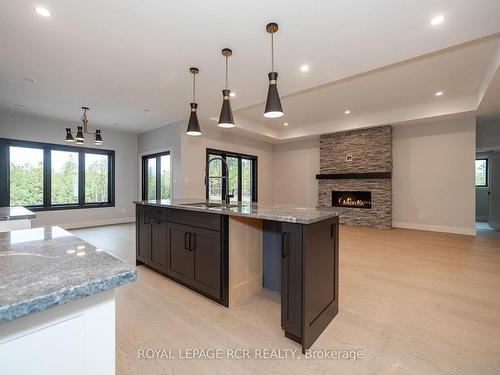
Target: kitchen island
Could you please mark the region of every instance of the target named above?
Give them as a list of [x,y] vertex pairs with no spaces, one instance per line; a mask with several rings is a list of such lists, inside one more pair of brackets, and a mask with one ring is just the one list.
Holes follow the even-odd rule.
[[0,374],[80,374],[91,375],[115,373],[115,305],[114,288],[134,281],[136,277],[135,269],[62,229],[58,227],[46,227],[0,233]]
[[300,344],[304,353],[314,343],[338,312],[338,213],[334,210],[280,205],[242,204],[224,206],[197,199],[136,201],[136,253],[137,265],[144,265],[227,307],[232,306],[263,287],[281,291],[281,324],[286,336]]
[[29,210],[24,207],[18,206],[12,207],[0,207],[0,232],[3,232],[20,229],[27,229],[31,228],[31,220],[35,218],[36,214]]

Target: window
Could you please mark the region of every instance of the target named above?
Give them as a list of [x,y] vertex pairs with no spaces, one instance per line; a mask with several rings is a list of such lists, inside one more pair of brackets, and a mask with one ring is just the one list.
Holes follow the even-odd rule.
[[70,209],[96,207],[114,206],[114,151],[108,150],[5,139],[0,139],[0,206],[26,206],[36,210]]
[[476,187],[487,187],[488,185],[488,161],[487,157],[482,159],[476,159],[475,164],[475,181]]
[[43,149],[23,147],[9,147],[9,165],[10,205],[15,206],[38,206],[43,204],[43,153]]
[[51,201],[52,205],[69,204],[77,204],[79,199],[78,192],[78,152],[51,150]]
[[[217,157],[220,157],[226,161],[229,171],[228,179],[209,178],[209,183],[206,189],[206,198],[210,200],[218,200],[225,199],[226,183],[229,183],[229,193],[235,196],[229,200],[235,203],[239,201],[246,202],[257,202],[257,157],[253,156],[211,149],[207,149],[207,161]],[[220,160],[216,160],[210,163],[209,176],[225,176],[227,173]]]
[[144,200],[169,199],[171,198],[171,161],[169,152],[164,152],[151,155],[143,156],[142,161],[142,175],[143,184],[142,195]]
[[107,155],[102,155],[89,153],[85,153],[85,203],[98,203],[107,202],[108,198],[108,159]]

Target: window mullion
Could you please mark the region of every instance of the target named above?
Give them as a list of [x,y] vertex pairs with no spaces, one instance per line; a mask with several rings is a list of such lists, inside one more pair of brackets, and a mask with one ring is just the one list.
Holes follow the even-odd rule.
[[257,167],[258,169],[257,163],[257,159],[255,158],[251,160],[251,169],[252,167],[251,173],[252,179],[251,183],[252,188],[251,192],[252,198],[252,202],[257,202],[258,198],[258,172]]
[[51,207],[51,177],[52,179],[51,172],[51,151],[50,147],[45,147],[43,150],[43,207]]
[[238,158],[238,183],[237,187],[238,201],[242,201],[242,159],[240,155]]
[[85,154],[83,151],[79,151],[78,156],[78,202],[79,206],[84,206],[85,202]]
[[161,199],[161,156],[157,156],[156,159],[156,199],[159,200]]
[[108,203],[114,202],[114,196],[112,186],[112,177],[111,177],[114,173],[114,158],[112,158],[109,154],[108,156],[108,174],[107,178],[108,186],[107,185],[108,191],[108,199],[106,203],[110,204]]
[[228,171],[226,154],[222,154],[221,156],[224,160],[226,162],[225,166],[227,167],[226,169],[221,161],[221,173],[225,178],[222,179],[221,188],[221,200],[224,201],[226,196],[226,191],[229,181],[228,182],[229,176]]
[[5,141],[1,140],[0,143],[0,206],[10,206],[10,176],[9,167],[10,163],[9,146]]

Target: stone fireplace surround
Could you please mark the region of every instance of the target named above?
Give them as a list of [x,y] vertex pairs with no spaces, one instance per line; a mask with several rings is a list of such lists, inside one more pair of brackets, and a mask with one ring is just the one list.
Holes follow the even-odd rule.
[[335,207],[340,212],[340,222],[345,224],[371,226],[379,228],[388,229],[392,228],[392,181],[390,177],[392,172],[392,126],[387,126],[321,135],[320,140],[320,172],[318,176],[318,202],[321,207],[332,207],[332,191],[371,191],[371,209],[352,207]]

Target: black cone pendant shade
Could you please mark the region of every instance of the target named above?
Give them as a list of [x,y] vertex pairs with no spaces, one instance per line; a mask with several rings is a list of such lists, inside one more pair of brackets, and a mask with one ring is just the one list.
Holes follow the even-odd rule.
[[231,128],[235,126],[233,115],[230,102],[230,90],[228,89],[224,89],[223,91],[222,89],[223,97],[223,102],[221,110],[219,119],[218,126],[224,128]]
[[222,50],[223,57],[225,55],[226,63],[226,85],[224,90],[222,90],[223,96],[223,102],[218,123],[218,126],[224,128],[231,128],[235,126],[233,115],[230,102],[230,92],[231,92],[228,88],[228,59],[232,54],[232,50],[227,48]]
[[267,98],[266,103],[264,116],[268,118],[277,118],[283,116],[283,112],[281,103],[277,88],[277,79],[279,73],[275,72],[268,73],[269,81],[269,85]]
[[190,102],[191,111],[190,115],[187,129],[186,134],[189,135],[194,136],[198,136],[202,134],[200,129],[199,122],[197,116],[197,108],[198,104],[193,102],[191,104]]
[[103,141],[101,134],[101,131],[100,130],[96,130],[95,135],[95,145],[102,145]]
[[74,142],[74,140],[71,130],[71,128],[66,128],[66,139],[64,139],[68,142]]
[[83,127],[79,126],[77,128],[77,133],[75,139],[76,137],[76,142],[81,144],[84,143]]
[[195,76],[199,73],[199,69],[191,66],[190,71],[193,75],[193,100],[190,104],[191,111],[186,132],[187,135],[194,136],[199,136],[202,134],[200,128],[199,122],[197,116],[197,107],[198,105],[195,100],[195,88],[196,90],[195,81]]
[[268,75],[269,79],[269,86],[264,115],[267,118],[278,118],[283,116],[283,111],[280,99],[277,88],[277,81],[278,73],[274,71],[274,33],[278,31],[278,23],[269,23],[266,27],[266,31],[271,34],[272,70]]

